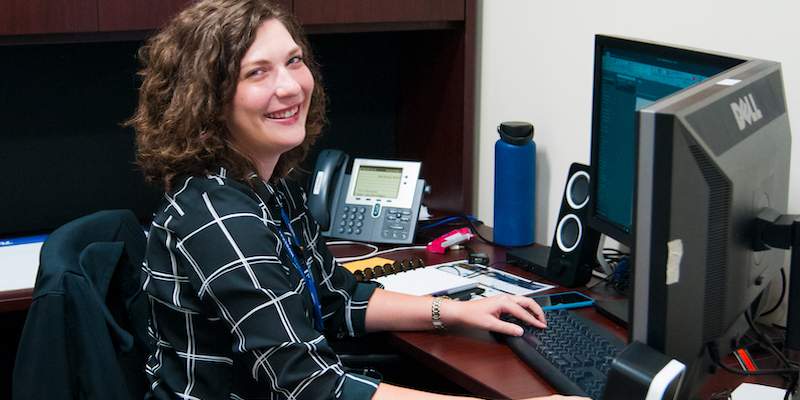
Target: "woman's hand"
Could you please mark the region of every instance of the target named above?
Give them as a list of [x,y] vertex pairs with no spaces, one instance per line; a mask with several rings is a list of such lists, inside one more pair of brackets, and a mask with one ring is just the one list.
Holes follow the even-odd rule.
[[519,336],[523,334],[523,329],[514,323],[506,322],[500,319],[501,314],[509,314],[528,324],[540,328],[546,328],[546,323],[543,310],[535,301],[528,297],[509,295],[499,295],[467,302],[453,301],[445,301],[441,307],[441,318],[446,326],[463,326],[474,327],[513,336]]

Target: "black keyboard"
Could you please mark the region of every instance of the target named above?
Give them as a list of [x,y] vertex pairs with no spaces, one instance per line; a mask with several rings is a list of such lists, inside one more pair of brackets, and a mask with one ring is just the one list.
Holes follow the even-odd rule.
[[598,400],[602,398],[608,372],[614,358],[623,350],[625,343],[592,322],[566,310],[555,310],[546,312],[547,328],[543,329],[528,326],[513,318],[503,318],[523,326],[525,333],[520,337],[497,335],[525,362],[562,394],[586,396]]

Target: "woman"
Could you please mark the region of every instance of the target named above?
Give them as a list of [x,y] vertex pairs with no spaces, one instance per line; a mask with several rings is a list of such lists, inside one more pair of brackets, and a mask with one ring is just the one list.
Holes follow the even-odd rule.
[[463,325],[518,335],[522,328],[499,320],[500,313],[509,313],[537,327],[546,326],[541,309],[529,298],[504,296],[464,303],[398,294],[356,282],[350,273],[338,266],[320,238],[319,229],[307,211],[303,189],[284,177],[304,156],[323,126],[325,99],[316,66],[296,19],[266,0],[209,0],[196,3],[181,13],[140,50],[143,80],[138,108],[130,123],[137,131],[138,161],[148,179],[165,186],[165,200],[156,212],[150,233],[144,271],[144,287],[151,300],[150,332],[157,344],[146,365],[153,397],[160,399],[175,398],[357,398],[392,399],[450,398],[394,386],[345,370],[321,333],[356,336],[371,331],[433,329],[432,317],[447,326]]

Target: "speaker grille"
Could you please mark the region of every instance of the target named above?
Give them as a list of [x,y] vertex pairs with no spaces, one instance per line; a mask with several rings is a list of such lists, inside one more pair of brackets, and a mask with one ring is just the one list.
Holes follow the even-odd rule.
[[722,324],[726,311],[725,307],[727,292],[725,278],[727,274],[728,262],[727,257],[728,225],[732,192],[730,183],[715,165],[697,145],[691,145],[690,150],[698,164],[709,189],[708,229],[706,247],[706,272],[704,310],[705,320],[703,330],[703,337],[707,340],[720,336],[724,328]]
[[589,174],[585,171],[578,171],[569,177],[565,191],[565,198],[570,207],[577,210],[582,208],[589,202]]
[[579,218],[573,214],[568,214],[561,219],[557,228],[556,235],[558,245],[562,252],[568,253],[574,250],[578,245],[583,233],[581,223]]

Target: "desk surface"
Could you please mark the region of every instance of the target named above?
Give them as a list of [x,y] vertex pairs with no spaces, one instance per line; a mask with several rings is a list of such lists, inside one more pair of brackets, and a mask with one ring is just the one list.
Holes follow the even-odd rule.
[[[399,332],[390,334],[389,339],[396,348],[476,395],[492,398],[507,398],[518,399],[555,393],[553,388],[512,352],[508,347],[494,339],[488,332],[471,329],[454,329],[443,332]],[[780,381],[776,379],[743,378],[720,371],[702,389],[701,398],[708,398],[711,394],[736,387],[740,382],[754,382],[780,386]],[[32,288],[16,287],[7,290],[0,290],[0,312],[25,310],[31,303]],[[490,256],[492,266],[527,278],[538,279],[535,275],[516,267],[504,264],[505,251],[479,242],[474,239],[469,244],[473,251],[483,252]],[[392,252],[392,256],[401,258],[420,257],[428,265],[467,258],[468,250],[450,251],[443,256],[420,251]],[[627,330],[591,309],[584,309],[577,312],[608,329],[623,340],[627,339]],[[352,249],[331,248],[337,256],[354,255]],[[602,294],[591,292],[593,298],[603,298]],[[736,363],[731,359],[727,363],[734,367]],[[32,287],[36,272],[29,281]],[[555,288],[550,291],[560,291],[564,288]]]
[[[516,356],[510,348],[494,339],[488,332],[471,329],[454,329],[443,332],[397,332],[389,334],[389,339],[396,348],[474,394],[483,397],[516,399],[553,394],[555,390],[530,367]],[[780,386],[781,382],[776,378],[743,378],[720,370],[702,388],[700,397],[706,399],[715,393],[734,388],[742,381]],[[473,251],[483,252],[490,256],[492,266],[530,279],[541,280],[535,275],[520,268],[505,264],[505,251],[473,240],[469,244]],[[421,257],[428,265],[467,258],[468,250],[460,250],[441,255],[411,251],[392,253],[396,258]],[[623,340],[627,341],[627,330],[598,313],[592,308],[577,310],[583,316],[601,325]],[[592,291],[591,296],[601,300],[605,295]],[[734,360],[730,357],[725,363],[738,369]],[[336,255],[345,256],[340,250],[334,249]],[[565,288],[555,288],[550,292],[563,291]]]

